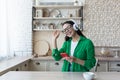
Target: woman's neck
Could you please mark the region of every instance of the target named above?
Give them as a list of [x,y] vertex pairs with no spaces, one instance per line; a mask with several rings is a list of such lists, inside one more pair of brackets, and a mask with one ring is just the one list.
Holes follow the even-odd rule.
[[77,34],[76,34],[72,37],[72,41],[75,42],[79,40],[80,38],[81,37]]

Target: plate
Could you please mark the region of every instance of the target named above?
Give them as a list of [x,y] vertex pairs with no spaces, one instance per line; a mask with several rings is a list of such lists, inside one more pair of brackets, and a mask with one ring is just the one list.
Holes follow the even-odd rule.
[[34,53],[39,55],[40,57],[40,55],[43,56],[47,55],[47,54],[49,50],[49,46],[48,42],[44,40],[39,40],[41,41],[37,41],[35,44],[34,49]]
[[52,9],[50,13],[50,17],[59,17],[61,13],[60,10],[56,9]]

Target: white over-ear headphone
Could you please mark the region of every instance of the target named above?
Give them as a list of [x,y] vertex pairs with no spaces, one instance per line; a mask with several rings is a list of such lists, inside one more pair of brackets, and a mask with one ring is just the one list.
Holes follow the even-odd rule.
[[75,24],[73,24],[73,28],[76,32],[79,28],[78,27],[78,25],[75,20],[71,19],[69,20],[71,21]]

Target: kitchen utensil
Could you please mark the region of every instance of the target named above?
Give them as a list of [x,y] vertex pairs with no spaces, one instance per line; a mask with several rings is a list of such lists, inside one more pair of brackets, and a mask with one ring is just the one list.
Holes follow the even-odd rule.
[[34,53],[39,55],[40,56],[46,56],[49,49],[50,49],[49,46],[48,42],[44,40],[40,40],[36,42],[35,41],[34,52]]
[[50,16],[50,12],[49,9],[45,8],[43,10],[43,17],[49,17]]

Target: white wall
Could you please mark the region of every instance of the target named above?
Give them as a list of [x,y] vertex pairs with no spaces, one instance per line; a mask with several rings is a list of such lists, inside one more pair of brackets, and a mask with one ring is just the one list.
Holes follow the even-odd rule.
[[7,0],[7,17],[8,21],[7,26],[8,24],[9,36],[8,34],[9,38],[8,37],[9,41],[9,47],[10,45],[9,50],[11,55],[14,54],[16,54],[16,56],[22,56],[22,55],[24,56],[32,53],[32,24],[31,26],[32,22],[32,1],[30,0]]
[[7,38],[7,23],[6,25],[7,20],[7,16],[5,15],[7,15],[6,10],[7,12],[6,7],[6,0],[0,0],[0,57],[3,57],[7,55],[8,51],[8,47],[7,43],[8,45]]

